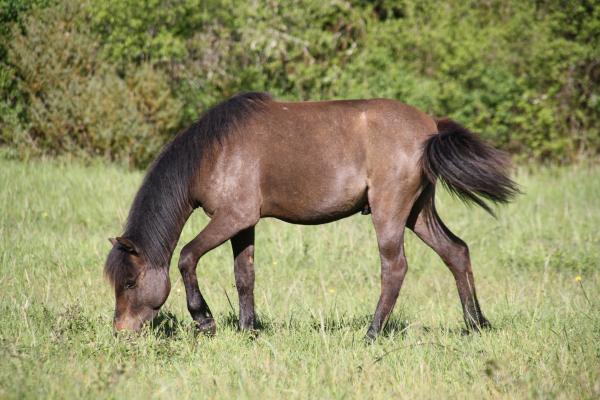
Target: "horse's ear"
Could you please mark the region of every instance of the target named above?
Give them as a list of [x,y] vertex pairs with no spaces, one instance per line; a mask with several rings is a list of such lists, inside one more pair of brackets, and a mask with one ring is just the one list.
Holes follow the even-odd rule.
[[122,249],[132,254],[137,255],[139,254],[138,250],[136,246],[130,239],[123,237],[117,237],[110,241],[114,245],[118,244]]
[[114,246],[117,245],[118,242],[117,242],[116,238],[111,238],[113,237],[109,238],[108,237],[109,242]]

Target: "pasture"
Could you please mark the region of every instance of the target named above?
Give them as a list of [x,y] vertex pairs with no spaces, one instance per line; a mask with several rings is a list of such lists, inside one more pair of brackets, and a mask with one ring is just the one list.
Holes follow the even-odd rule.
[[372,346],[362,342],[380,292],[379,259],[370,217],[359,215],[332,224],[308,227],[290,225],[273,219],[259,222],[256,232],[256,308],[262,328],[256,337],[237,331],[237,302],[230,245],[226,244],[204,256],[198,268],[198,280],[217,321],[217,336],[210,338],[195,334],[186,306],[184,289],[176,265],[179,249],[205,225],[207,217],[195,213],[186,226],[171,265],[172,292],[158,319],[141,333],[115,336],[111,326],[114,296],[101,271],[110,246],[106,238],[118,235],[143,174],[101,164],[85,165],[60,161],[17,162],[0,159],[0,398],[374,398],[600,398],[600,168],[593,166],[521,168],[514,177],[524,192],[512,205],[498,209],[498,220],[477,208],[468,208],[439,190],[437,207],[446,224],[469,244],[481,307],[494,328],[479,334],[466,334],[453,277],[437,256],[410,232],[406,244],[409,269],[395,311],[382,336]]

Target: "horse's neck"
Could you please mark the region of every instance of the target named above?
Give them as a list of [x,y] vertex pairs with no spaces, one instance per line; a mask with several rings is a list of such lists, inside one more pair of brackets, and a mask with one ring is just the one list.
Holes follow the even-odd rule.
[[167,267],[169,263],[183,227],[193,210],[193,204],[190,187],[193,183],[198,173],[202,148],[198,145],[195,132],[191,129],[179,135],[164,149],[150,169],[135,199],[128,219],[127,230],[131,229],[139,239],[141,246],[146,252],[149,260],[156,267]]
[[165,185],[158,190],[152,190],[142,187],[135,199],[130,214],[124,236],[131,238],[142,250],[150,262],[156,267],[168,267],[175,248],[184,226],[194,209],[187,198],[176,198],[177,189],[165,182]]
[[178,225],[174,231],[174,235],[170,239],[168,247],[168,253],[169,263],[172,258],[173,254],[178,242],[182,232],[184,226],[193,211],[190,207],[190,211],[181,219],[182,222]]

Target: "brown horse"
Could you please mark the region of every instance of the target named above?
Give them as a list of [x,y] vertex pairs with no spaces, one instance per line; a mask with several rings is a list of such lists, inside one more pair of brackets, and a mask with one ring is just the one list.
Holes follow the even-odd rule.
[[110,241],[113,245],[104,270],[115,288],[116,302],[114,325],[116,329],[138,330],[144,322],[154,318],[170,292],[169,264],[183,226],[195,208],[201,207],[211,219],[206,227],[182,249],[178,265],[185,285],[188,310],[201,331],[214,334],[216,327],[212,314],[199,288],[196,275],[197,262],[206,253],[230,239],[233,248],[235,279],[239,297],[239,325],[241,329],[253,329],[255,325],[254,296],[254,227],[260,218],[271,217],[298,224],[320,224],[340,219],[360,212],[372,214],[381,260],[381,293],[367,337],[374,338],[385,324],[396,302],[407,268],[403,246],[405,226],[412,230],[444,260],[455,278],[467,326],[476,330],[489,325],[478,304],[468,249],[465,243],[446,228],[433,207],[435,182],[439,177],[449,190],[464,200],[472,201],[491,212],[484,199],[502,203],[509,201],[519,190],[507,175],[508,162],[506,157],[451,120],[436,120],[415,108],[396,101],[383,99],[311,102],[278,102],[262,92],[236,95],[206,112],[198,121],[167,145],[150,168],[133,202],[123,235]]

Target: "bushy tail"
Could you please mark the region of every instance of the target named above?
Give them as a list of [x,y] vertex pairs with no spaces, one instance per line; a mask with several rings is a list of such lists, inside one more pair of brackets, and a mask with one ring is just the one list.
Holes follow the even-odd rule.
[[516,183],[509,178],[508,171],[510,164],[509,159],[506,154],[485,143],[475,135],[457,123],[449,119],[437,120],[438,134],[433,135],[425,142],[421,162],[423,172],[427,180],[434,184],[439,177],[443,184],[451,193],[456,195],[465,202],[473,202],[485,209],[489,214],[495,215],[485,200],[497,203],[508,203],[519,191]]

